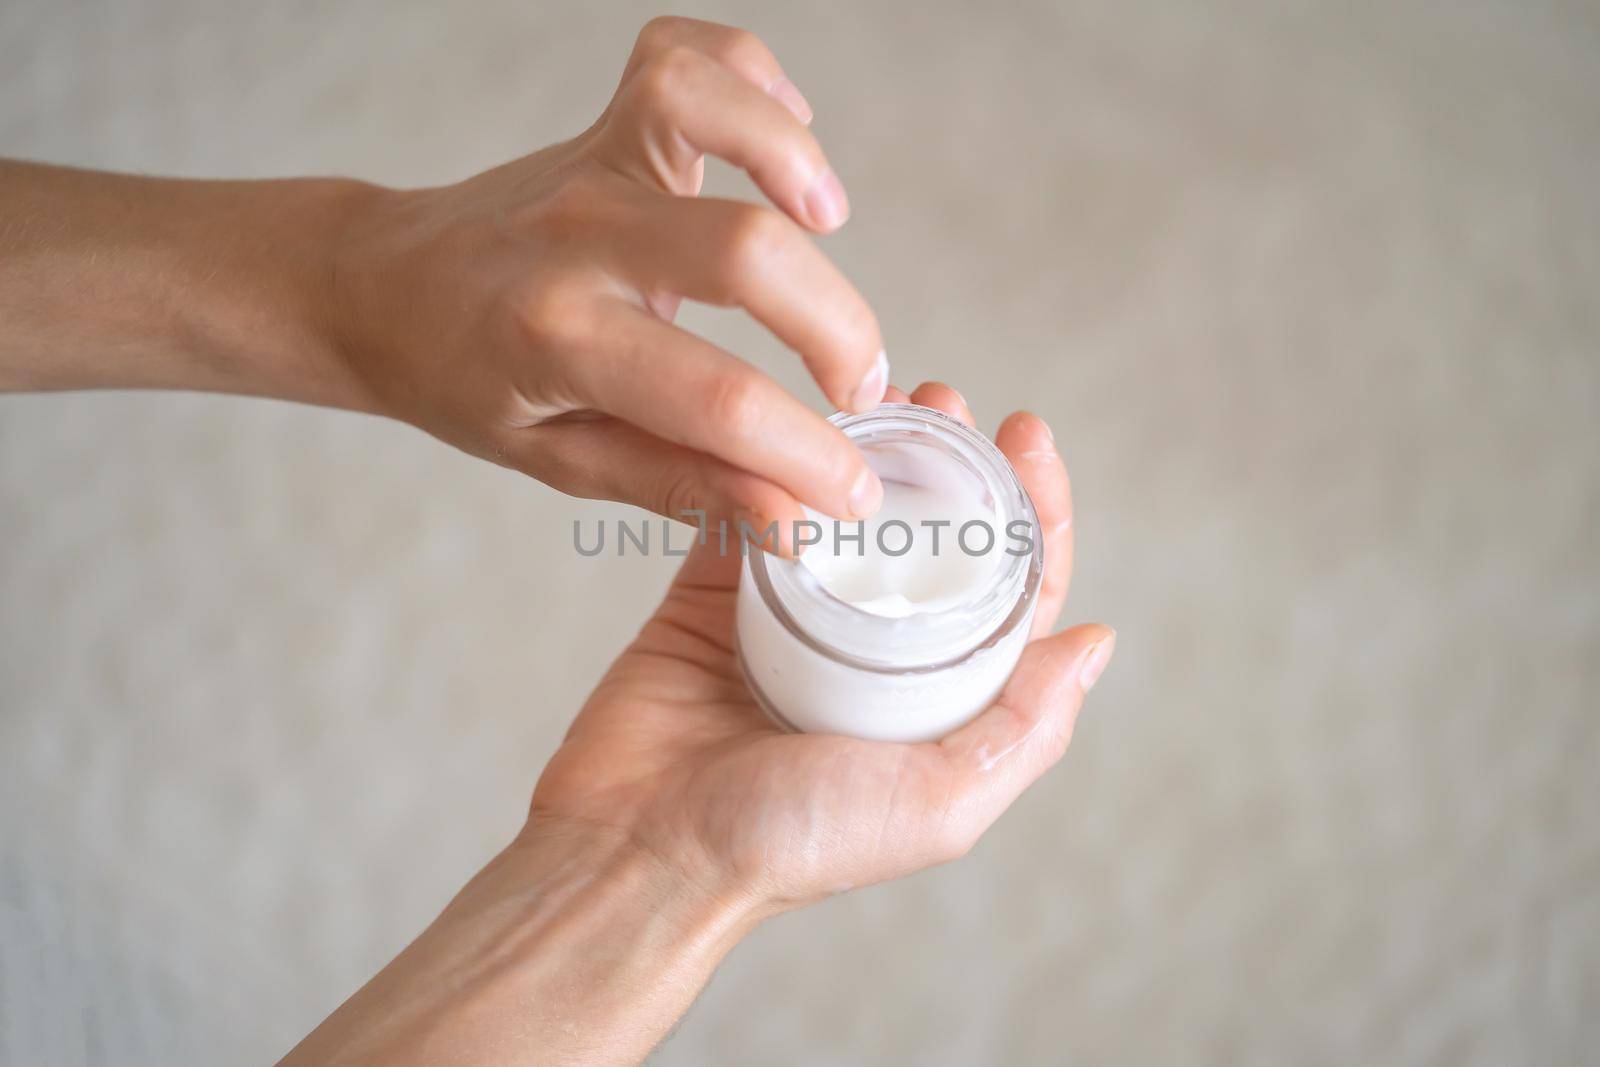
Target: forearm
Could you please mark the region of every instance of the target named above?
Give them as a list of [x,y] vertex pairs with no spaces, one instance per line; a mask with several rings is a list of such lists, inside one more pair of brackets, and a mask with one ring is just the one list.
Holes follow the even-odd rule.
[[299,1045],[283,1062],[287,1065],[338,1063],[421,1064],[443,1062],[514,1064],[638,1063],[672,1029],[728,950],[757,922],[757,910],[740,897],[686,879],[658,860],[613,836],[582,831],[544,829],[526,832],[469,883],[425,933]]
[[236,392],[360,409],[371,407],[342,355],[336,316],[341,232],[377,189],[345,180],[201,181],[157,179],[0,161],[0,390],[144,387]]

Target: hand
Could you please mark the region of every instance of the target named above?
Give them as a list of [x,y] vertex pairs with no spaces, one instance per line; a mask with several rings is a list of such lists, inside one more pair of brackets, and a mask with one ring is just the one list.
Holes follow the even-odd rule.
[[[838,517],[862,517],[877,509],[882,487],[845,436],[754,367],[670,323],[682,298],[745,309],[800,355],[832,405],[855,412],[878,404],[888,380],[878,325],[867,303],[806,235],[835,230],[849,214],[845,194],[808,125],[812,112],[767,48],[749,32],[687,19],[663,18],[644,27],[611,104],[590,129],[573,139],[449,187],[379,194],[346,230],[333,301],[340,340],[376,409],[416,424],[451,443],[576,495],[624,500],[676,519],[687,508],[761,528],[802,518],[801,503]],[[745,168],[778,210],[740,201],[698,199],[706,153]]]
[[[99,173],[0,160],[0,390],[147,387],[239,392],[365,410],[409,421],[447,441],[576,495],[621,499],[678,519],[684,510],[789,531],[806,505],[839,518],[864,518],[881,502],[881,485],[845,436],[752,366],[670,323],[682,298],[744,308],[799,354],[833,405],[858,412],[878,404],[888,377],[878,325],[866,302],[806,235],[836,230],[849,213],[844,191],[807,124],[812,112],[766,47],[745,31],[684,19],[659,19],[644,27],[610,106],[581,136],[451,186],[400,192],[340,179],[184,181]],[[697,197],[707,153],[746,169],[776,208]]]
[[[909,745],[782,732],[765,717],[745,688],[731,648],[739,558],[710,547],[691,553],[661,607],[600,683],[540,779],[523,833],[464,889],[429,929],[290,1054],[283,1063],[461,1064],[628,1063],[642,1060],[685,1011],[724,954],[765,916],[828,894],[905,874],[961,855],[1023,790],[1062,755],[1083,697],[1111,656],[1114,634],[1091,624],[1047,637],[1066,595],[1073,552],[1066,472],[1043,422],[1021,413],[1004,422],[996,438],[1034,500],[1044,538],[1045,570],[1031,643],[997,703],[943,741]],[[971,422],[960,396],[942,385],[924,385],[910,399]]]
[[[749,898],[758,909],[798,905],[829,893],[903,875],[963,854],[1018,794],[1063,754],[1083,695],[1113,652],[1114,634],[1104,626],[1082,626],[1048,637],[1066,595],[1073,558],[1067,474],[1045,424],[1021,412],[1006,420],[995,439],[1034,501],[1044,538],[1045,568],[1032,641],[997,704],[940,742],[908,745],[782,732],[759,708],[744,685],[733,651],[734,605],[741,561],[711,545],[691,553],[661,607],[597,687],[539,781],[532,803],[532,825],[557,822],[602,826],[624,833],[672,867],[711,878],[717,891]],[[940,384],[921,386],[909,400],[973,421],[958,393]]]

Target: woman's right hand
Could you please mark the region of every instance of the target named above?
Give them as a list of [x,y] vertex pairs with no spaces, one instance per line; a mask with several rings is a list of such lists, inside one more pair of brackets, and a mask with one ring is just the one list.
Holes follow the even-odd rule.
[[[670,17],[649,22],[640,35],[613,100],[593,126],[578,137],[450,186],[412,191],[374,190],[343,232],[329,298],[332,329],[372,409],[413,423],[450,443],[575,495],[625,501],[676,519],[689,508],[763,529],[774,520],[788,530],[805,505],[840,518],[865,517],[882,501],[879,481],[844,435],[753,366],[671,323],[681,299],[744,308],[800,356],[832,405],[851,412],[872,409],[883,397],[888,374],[878,324],[868,304],[807,235],[835,230],[849,215],[845,195],[808,125],[812,111],[765,46],[747,31]],[[775,206],[697,197],[708,153],[745,169]]]
[[[941,741],[906,744],[782,731],[756,704],[737,665],[733,642],[741,554],[712,541],[691,551],[661,606],[600,682],[539,779],[523,833],[463,889],[427,931],[291,1053],[286,1064],[638,1063],[671,1030],[727,951],[766,917],[840,891],[905,875],[963,854],[1014,799],[1064,754],[1085,696],[1111,658],[1116,637],[1106,626],[1082,625],[1049,635],[1066,596],[1072,564],[1073,532],[1067,472],[1048,429],[1039,418],[1018,412],[995,435],[1036,506],[1045,565],[1029,646],[994,705]],[[924,404],[971,424],[971,414],[955,390],[931,382],[893,401]]]

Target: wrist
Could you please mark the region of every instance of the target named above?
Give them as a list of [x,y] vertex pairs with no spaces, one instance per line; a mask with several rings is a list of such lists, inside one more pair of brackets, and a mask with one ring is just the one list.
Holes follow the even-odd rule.
[[292,280],[294,320],[300,324],[307,350],[315,356],[308,375],[303,368],[296,379],[279,382],[276,391],[287,398],[372,414],[390,414],[374,387],[370,374],[357,358],[353,342],[359,336],[360,306],[354,296],[362,290],[388,205],[402,195],[398,190],[348,179],[326,179],[308,183],[304,211],[298,217],[293,240],[299,251],[289,260],[287,271]]
[[419,411],[427,407],[428,390],[418,382],[418,367],[408,358],[416,350],[424,351],[427,359],[439,358],[440,341],[430,339],[439,322],[431,318],[430,301],[438,295],[429,277],[429,194],[435,190],[408,190],[361,184],[344,192],[322,237],[322,283],[307,295],[333,366],[347,384],[347,397],[339,406],[422,425]]
[[502,972],[502,990],[514,1003],[535,1004],[538,1030],[561,1044],[562,1056],[547,1041],[543,1054],[559,1061],[637,1062],[669,1033],[730,949],[755,927],[764,913],[755,900],[670,861],[613,829],[535,818],[484,874],[490,883],[510,888],[515,936],[502,942],[512,964]]
[[506,863],[509,882],[543,888],[525,918],[537,923],[548,918],[553,926],[568,920],[605,916],[635,927],[648,925],[650,937],[675,943],[681,954],[721,956],[771,912],[763,900],[738,883],[719,877],[715,869],[673,859],[647,848],[620,829],[535,815],[495,863]]
[[[474,877],[424,933],[290,1054],[283,1063],[368,1062],[398,1067],[446,1060],[511,1064],[563,1062],[625,1063],[642,1061],[682,1015],[728,950],[759,921],[761,910],[739,894],[719,892],[633,842],[620,832],[567,820],[532,820],[517,839]],[[521,1035],[507,1046],[505,1033]]]

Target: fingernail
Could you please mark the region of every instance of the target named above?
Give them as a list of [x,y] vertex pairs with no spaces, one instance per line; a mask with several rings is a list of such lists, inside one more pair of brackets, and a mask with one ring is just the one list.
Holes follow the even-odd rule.
[[1116,636],[1114,632],[1109,636],[1104,638],[1091,647],[1079,670],[1079,684],[1081,691],[1087,693],[1096,683],[1109,662],[1115,646]]
[[872,368],[860,382],[852,395],[850,404],[852,412],[861,413],[873,410],[882,400],[888,385],[889,369],[885,352],[880,350]]
[[803,95],[788,77],[781,77],[768,90],[769,94],[789,109],[802,124],[809,125],[813,118],[813,110]]
[[826,168],[814,181],[804,197],[804,206],[810,220],[817,229],[825,232],[834,230],[843,224],[849,216],[849,205],[844,189],[831,168]]
[[851,490],[848,503],[852,516],[858,519],[864,519],[877,511],[882,502],[883,490],[881,482],[876,474],[869,468],[864,468],[857,478]]

